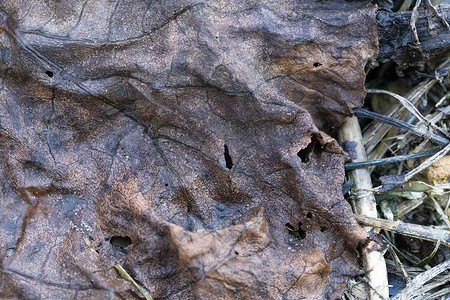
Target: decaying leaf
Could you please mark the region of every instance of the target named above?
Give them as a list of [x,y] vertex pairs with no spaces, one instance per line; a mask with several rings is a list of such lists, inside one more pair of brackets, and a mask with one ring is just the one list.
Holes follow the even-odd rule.
[[[344,153],[334,140],[322,131],[338,125],[351,109],[360,105],[364,94],[364,65],[377,51],[375,7],[366,1],[287,1],[282,3],[266,1],[85,1],[3,0],[0,4],[0,177],[1,189],[0,214],[0,298],[90,299],[139,298],[140,294],[130,283],[119,276],[112,266],[119,264],[132,271],[131,277],[157,299],[188,299],[195,296],[204,299],[286,299],[339,297],[348,279],[360,271],[355,246],[366,234],[355,222],[348,204],[342,196]],[[304,232],[304,238],[294,238],[285,227],[286,222]]]
[[382,176],[379,178],[382,184],[382,188],[378,190],[381,192],[385,192],[393,189],[400,190],[404,187],[405,183],[405,175],[385,175],[387,176]]

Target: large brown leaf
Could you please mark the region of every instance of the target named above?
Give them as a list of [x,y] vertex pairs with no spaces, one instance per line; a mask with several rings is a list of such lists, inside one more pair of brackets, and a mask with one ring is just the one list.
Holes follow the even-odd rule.
[[[268,1],[87,1],[2,0],[0,4],[0,156],[1,160],[0,245],[0,297],[28,299],[76,299],[139,298],[137,290],[116,272],[112,265],[119,263],[156,298],[181,299],[196,297],[203,299],[286,299],[338,297],[348,278],[360,272],[355,246],[366,234],[356,223],[342,194],[344,154],[335,141],[322,131],[338,125],[353,107],[360,105],[364,94],[364,64],[377,50],[375,8],[366,1],[288,1],[280,3]],[[295,234],[286,230],[285,223],[291,224]]]

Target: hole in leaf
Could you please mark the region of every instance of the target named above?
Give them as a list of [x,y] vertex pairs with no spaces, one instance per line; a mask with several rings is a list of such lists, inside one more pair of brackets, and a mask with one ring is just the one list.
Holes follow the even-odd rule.
[[6,257],[12,257],[10,256],[14,255],[16,249],[14,248],[8,248],[6,252]]
[[316,62],[312,65],[315,67],[323,66],[322,65],[322,64],[318,62]]
[[310,212],[308,212],[306,216],[308,219],[312,219],[313,217],[312,213]]
[[121,248],[125,248],[131,244],[132,244],[130,237],[126,236],[125,237],[119,236],[113,236],[110,241],[109,241],[112,246]]
[[305,231],[301,228],[302,224],[302,222],[300,222],[298,223],[299,227],[298,231],[300,239],[304,239],[306,236],[306,231]]
[[127,236],[124,237],[120,236],[113,236],[109,241],[112,246],[112,250],[113,250],[115,254],[120,255],[126,255],[128,250],[124,249],[132,243],[131,239]]
[[302,224],[302,222],[298,222],[299,228],[300,229],[296,230],[295,229],[290,223],[286,223],[285,226],[286,228],[289,232],[292,235],[296,238],[300,240],[304,239],[306,236],[306,231],[305,231],[301,228]]
[[305,163],[309,162],[307,147],[307,148],[300,150],[297,154],[300,158],[303,163]]
[[310,155],[312,151],[315,154],[320,154],[322,147],[317,137],[313,134],[311,138],[311,142],[303,149],[300,150],[297,154],[300,158],[303,163],[308,163],[310,159]]
[[228,149],[227,145],[224,145],[224,155],[227,169],[231,169],[233,165],[232,159],[229,153],[229,149]]
[[53,77],[54,73],[51,71],[47,70],[46,72],[45,70],[45,74],[49,77],[51,77],[49,78]]
[[327,231],[328,228],[324,226],[321,226],[320,229],[321,232],[323,232]]
[[166,188],[168,185],[166,182],[165,184]]

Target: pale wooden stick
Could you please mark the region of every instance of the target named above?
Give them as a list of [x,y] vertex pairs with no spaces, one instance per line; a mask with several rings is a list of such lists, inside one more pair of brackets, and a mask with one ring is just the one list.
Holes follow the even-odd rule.
[[[389,294],[386,265],[384,260],[383,253],[379,250],[384,248],[374,240],[370,240],[362,250],[362,259],[369,288],[368,295],[371,300],[389,299]],[[370,217],[377,217],[375,197],[371,191],[372,185],[370,174],[367,169],[356,169],[350,171],[354,184],[353,192],[356,197],[355,209],[358,214]],[[347,117],[339,130],[339,137],[342,142],[355,142],[355,154],[358,156],[352,161],[367,161],[366,154],[362,140],[361,131],[358,121],[356,117]],[[373,229],[369,227],[364,228],[369,231]]]

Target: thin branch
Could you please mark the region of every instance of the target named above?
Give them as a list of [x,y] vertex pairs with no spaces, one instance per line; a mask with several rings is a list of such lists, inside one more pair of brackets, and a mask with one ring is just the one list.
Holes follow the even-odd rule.
[[383,219],[377,218],[373,218],[354,214],[355,218],[361,225],[368,226],[394,232],[400,234],[420,239],[434,242],[438,241],[450,248],[450,232],[448,231],[438,229],[433,226],[424,226],[415,224],[405,223],[401,221],[391,221]]
[[418,36],[416,27],[416,23],[418,19],[418,7],[420,6],[421,2],[421,0],[417,0],[412,12],[411,17],[410,24],[411,30],[413,34],[413,40],[416,45],[419,45],[420,43]]
[[416,168],[409,172],[405,175],[405,182],[406,182],[411,179],[411,178],[442,158],[444,156],[450,151],[450,144],[447,145],[447,146],[429,158]]
[[346,163],[344,166],[346,170],[350,170],[368,167],[369,166],[375,166],[388,164],[402,161],[412,159],[428,156],[430,156],[437,153],[442,149],[440,148],[435,148],[437,149],[433,149],[406,155],[400,155],[392,157],[372,160],[366,161]]

